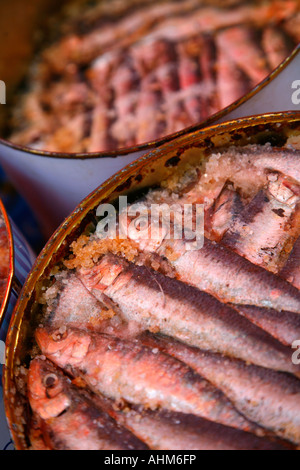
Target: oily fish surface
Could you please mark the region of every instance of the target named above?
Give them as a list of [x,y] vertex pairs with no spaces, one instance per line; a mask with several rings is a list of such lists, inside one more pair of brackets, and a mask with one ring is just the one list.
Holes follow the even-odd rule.
[[[211,155],[191,179],[184,175],[185,185],[179,184],[177,189],[165,182],[162,188],[150,190],[139,202],[150,211],[152,203],[175,203],[179,212],[171,220],[170,237],[164,233],[154,241],[137,236],[124,240],[119,237],[122,228],[131,226],[127,213],[118,214],[117,236],[112,240],[100,239],[96,233],[82,235],[70,245],[71,254],[48,280],[48,287],[40,298],[43,320],[35,332],[38,348],[29,368],[27,386],[32,418],[32,448],[45,445],[52,449],[76,447],[76,430],[65,433],[62,420],[78,418],[88,428],[86,446],[98,448],[140,448],[144,446],[153,449],[290,449],[300,445],[300,366],[292,361],[293,343],[299,339],[300,292],[297,284],[299,265],[295,260],[299,242],[300,155],[297,149],[253,145],[244,147],[225,149]],[[173,238],[180,208],[187,204],[204,204],[204,247],[191,250],[187,248],[190,241]],[[102,423],[108,421],[110,433],[98,435],[89,421],[91,416],[98,416]]]

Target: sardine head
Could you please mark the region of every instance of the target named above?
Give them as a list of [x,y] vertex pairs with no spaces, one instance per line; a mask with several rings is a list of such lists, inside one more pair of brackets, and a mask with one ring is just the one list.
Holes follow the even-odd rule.
[[62,366],[78,363],[84,358],[90,346],[91,338],[87,335],[76,329],[71,329],[61,328],[57,330],[49,330],[46,328],[41,327],[36,330],[36,340],[43,354],[49,359],[54,359],[54,362]]
[[65,380],[59,371],[48,361],[37,358],[30,363],[28,379],[28,395],[31,407],[42,419],[49,419],[57,416],[70,407],[71,403],[69,396],[65,393],[64,380]]

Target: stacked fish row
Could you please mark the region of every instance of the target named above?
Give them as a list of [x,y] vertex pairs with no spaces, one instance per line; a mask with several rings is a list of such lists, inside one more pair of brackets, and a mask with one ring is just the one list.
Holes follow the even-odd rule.
[[300,6],[298,0],[281,1],[251,2],[216,2],[192,0],[162,2],[131,8],[119,18],[115,19],[106,13],[103,18],[102,4],[79,14],[72,19],[59,40],[41,52],[28,79],[28,89],[21,100],[18,95],[14,114],[10,124],[9,139],[14,143],[40,150],[77,153],[114,150],[148,142],[173,133],[200,122],[243,96],[265,78],[289,55],[300,39]]
[[[203,203],[205,207],[205,243],[202,249],[188,249],[186,239],[167,237],[164,230],[157,232],[155,239],[128,232],[128,239],[102,239],[94,234],[80,236],[72,245],[73,254],[65,262],[66,267],[53,275],[51,284],[41,298],[44,320],[35,333],[40,354],[31,361],[28,377],[28,397],[32,412],[30,437],[32,448],[69,449],[287,449],[300,446],[300,366],[292,361],[292,343],[300,338],[299,244],[300,228],[300,152],[293,150],[250,146],[240,149],[230,149],[210,157],[203,167],[190,174],[197,176],[185,186],[178,185],[178,192],[166,188],[152,190],[139,203],[150,209],[152,203],[176,201],[177,210],[186,203]],[[118,233],[132,222],[127,211],[119,215]],[[175,227],[178,219],[175,215],[171,220]],[[145,230],[153,230],[152,221]]]

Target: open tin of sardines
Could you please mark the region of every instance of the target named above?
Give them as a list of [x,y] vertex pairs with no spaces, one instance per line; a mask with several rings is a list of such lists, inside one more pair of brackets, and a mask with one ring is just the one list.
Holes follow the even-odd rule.
[[[174,138],[206,125],[214,115],[216,120],[230,112],[269,85],[294,59],[293,51],[299,42],[300,0],[271,0],[261,1],[225,0],[177,0],[151,1],[147,0],[105,1],[70,0],[65,2],[42,0],[33,0],[24,10],[22,0],[2,0],[0,19],[0,78],[6,85],[6,105],[0,107],[1,136],[0,145],[0,161],[12,181],[34,210],[46,236],[50,235],[79,202],[109,177],[143,154]],[[260,96],[259,107],[249,105],[243,116],[296,109],[289,96],[286,105],[282,103],[283,89],[290,90],[291,82],[281,84],[271,98]],[[10,25],[14,22],[18,30],[18,41]]]
[[300,376],[299,353],[300,327],[299,257],[300,213],[300,113],[280,113],[241,119],[193,132],[150,152],[115,175],[87,197],[56,231],[39,256],[20,295],[7,335],[4,377],[4,396],[7,419],[16,449],[186,449],[294,449],[300,446]]

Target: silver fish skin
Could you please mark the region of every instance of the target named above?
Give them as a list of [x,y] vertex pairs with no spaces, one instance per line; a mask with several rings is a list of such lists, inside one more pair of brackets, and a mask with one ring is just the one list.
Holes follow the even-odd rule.
[[269,26],[264,29],[262,40],[262,45],[267,57],[270,68],[273,69],[277,68],[289,55],[288,48],[287,39],[284,32],[273,26]]
[[222,33],[218,33],[216,40],[218,51],[216,71],[217,69],[217,88],[219,96],[220,108],[222,109],[234,103],[248,92],[249,88],[249,80],[248,78],[234,61],[228,52],[226,45],[223,40]]
[[43,303],[46,303],[46,322],[54,328],[58,328],[67,324],[79,328],[96,328],[101,322],[104,307],[102,303],[93,296],[76,275],[72,273],[58,277],[50,288],[47,289],[43,296]]
[[[277,175],[274,175],[275,181],[270,181],[270,185],[268,190],[261,190],[249,204],[241,211],[237,217],[231,224],[222,240],[222,244],[246,258],[253,263],[277,274],[283,267],[295,242],[300,234],[300,197],[284,184],[284,181],[280,181]],[[297,185],[295,190],[300,191],[300,187]]]
[[[279,311],[283,310],[296,313],[300,313],[300,291],[273,273],[267,271],[263,267],[255,265],[248,260],[219,243],[210,240],[204,237],[203,247],[198,248],[194,240],[177,239],[174,234],[179,224],[171,223],[171,227],[163,226],[161,230],[156,227],[156,223],[151,217],[150,209],[148,209],[148,232],[142,231],[140,235],[136,230],[132,230],[132,220],[121,213],[119,219],[121,231],[127,228],[127,236],[142,253],[158,255],[163,259],[167,259],[176,276],[180,280],[214,296],[222,302],[271,308]],[[173,216],[182,217],[182,213],[179,202]]]
[[227,52],[230,59],[233,62],[244,71],[251,81],[253,85],[256,85],[267,77],[270,71],[263,52],[260,47],[256,44],[254,30],[244,25],[235,27],[229,28],[219,33],[219,42]]
[[261,170],[265,171],[267,170],[280,172],[284,175],[289,177],[294,180],[300,185],[300,154],[299,150],[289,149],[280,149],[274,148],[268,151],[260,153],[254,151],[254,159],[253,163],[255,167]]
[[93,335],[79,330],[69,329],[63,334],[40,327],[36,332],[36,338],[42,353],[59,367],[76,377],[80,377],[94,393],[99,394],[118,401],[123,400],[132,404],[141,405],[152,409],[165,408],[171,411],[189,413],[236,428],[248,431],[261,432],[260,428],[255,424],[250,422],[237,412],[230,402],[221,392],[183,363],[165,354],[142,345],[137,342],[121,340],[108,335],[101,334]]
[[239,305],[232,305],[238,312],[250,321],[267,332],[283,344],[291,347],[294,342],[300,338],[300,316],[296,313],[275,310],[273,309],[261,308],[253,306]]
[[279,311],[283,310],[300,313],[300,291],[272,273],[267,271],[263,268],[252,263],[226,247],[209,240],[205,238],[204,248],[197,250],[186,251],[184,243],[177,244],[167,241],[162,244],[158,251],[162,255],[172,250],[177,259],[170,260],[180,280],[196,287],[216,297],[222,302],[245,305],[253,305],[260,307],[272,308]]
[[52,328],[64,330],[67,326],[95,332],[107,333],[126,338],[134,337],[143,329],[138,325],[131,321],[129,325],[119,314],[118,310],[111,300],[104,294],[97,299],[84,285],[80,279],[76,274],[63,272],[49,288],[44,293],[42,300],[47,305],[45,313],[45,324]]
[[219,196],[215,201],[212,207],[208,209],[205,224],[205,229],[208,234],[210,239],[216,241],[220,241],[233,223],[237,218],[244,207],[242,199],[237,191],[226,184]]
[[127,262],[123,259],[112,255],[106,255],[93,269],[81,270],[80,275],[83,283],[96,297],[104,294],[112,300],[128,322],[133,321],[139,323],[146,329],[163,333],[181,340],[192,346],[214,351],[265,367],[288,372],[299,374],[300,368],[291,362],[291,350],[235,311],[231,306],[223,304],[212,296],[186,284],[158,273],[145,267],[140,267]]
[[282,438],[292,442],[298,446],[300,442],[300,381],[294,377],[287,374],[259,367],[231,358],[187,346],[169,337],[145,333],[140,338],[142,343],[162,351],[184,362],[225,393],[239,411],[249,419],[259,424],[264,428],[268,429]]
[[141,439],[148,444],[151,449],[160,450],[288,450],[289,446],[286,447],[285,443],[278,442],[264,437],[258,437],[253,434],[228,427],[192,415],[170,412],[165,410],[155,411],[131,407],[129,410],[114,410],[112,415],[116,420],[129,429]]

